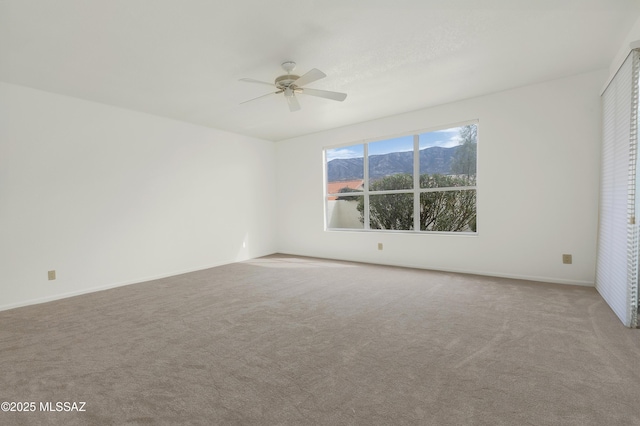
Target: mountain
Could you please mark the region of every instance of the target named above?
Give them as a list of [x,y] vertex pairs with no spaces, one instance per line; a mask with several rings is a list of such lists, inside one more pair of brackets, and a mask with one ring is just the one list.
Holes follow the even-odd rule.
[[363,179],[363,157],[358,158],[336,159],[329,161],[327,165],[328,181],[330,182],[354,180],[359,179]]
[[[395,152],[386,154],[369,156],[369,172],[370,178],[375,179],[392,174],[407,173],[412,173],[413,169],[413,151]],[[420,174],[446,174],[450,173],[451,162],[454,155],[459,146],[449,148],[437,147],[426,148],[419,151],[420,161]],[[363,179],[363,158],[336,159],[329,161],[327,165],[328,181],[330,182]]]

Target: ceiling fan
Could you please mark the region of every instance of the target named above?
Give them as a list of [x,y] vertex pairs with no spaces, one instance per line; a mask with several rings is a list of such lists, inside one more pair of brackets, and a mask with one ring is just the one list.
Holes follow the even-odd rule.
[[296,62],[288,61],[281,64],[282,67],[287,73],[276,78],[273,84],[249,78],[242,78],[240,81],[263,84],[275,87],[276,91],[240,103],[241,104],[275,94],[279,94],[283,93],[291,112],[297,111],[301,109],[300,105],[295,94],[305,94],[338,101],[344,101],[348,94],[336,92],[302,87],[306,85],[326,77],[326,74],[315,68],[300,76],[290,73],[296,68]]

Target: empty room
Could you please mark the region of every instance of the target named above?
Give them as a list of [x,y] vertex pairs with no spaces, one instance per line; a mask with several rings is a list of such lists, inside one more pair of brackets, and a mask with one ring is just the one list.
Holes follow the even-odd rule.
[[640,425],[640,335],[638,331],[639,198],[636,198],[640,85],[640,0],[398,0],[394,1],[244,0],[233,2],[186,0],[0,0],[0,425]]

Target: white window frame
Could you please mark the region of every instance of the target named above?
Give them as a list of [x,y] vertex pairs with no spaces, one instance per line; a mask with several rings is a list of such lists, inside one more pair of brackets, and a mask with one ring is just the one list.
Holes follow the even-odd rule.
[[[479,147],[480,133],[479,119],[467,121],[403,133],[377,138],[323,147],[323,162],[324,230],[332,232],[374,232],[420,234],[440,234],[470,236],[478,236],[479,186],[479,148],[476,155],[476,182],[475,186],[427,188],[420,188],[420,173],[419,142],[419,138],[421,134],[470,125],[477,125],[477,138],[476,143]],[[328,198],[334,196],[344,196],[344,193],[328,193],[328,173],[327,150],[358,145],[363,145],[363,190],[349,195],[364,196],[364,219],[363,228],[332,228],[328,226],[329,221],[328,212]],[[413,188],[409,189],[369,191],[369,162],[368,147],[370,143],[408,136],[413,136]],[[464,190],[476,190],[476,231],[433,231],[420,229],[420,194],[431,192],[463,191]],[[405,230],[370,229],[370,205],[369,200],[371,195],[383,195],[386,194],[413,194],[413,230]]]

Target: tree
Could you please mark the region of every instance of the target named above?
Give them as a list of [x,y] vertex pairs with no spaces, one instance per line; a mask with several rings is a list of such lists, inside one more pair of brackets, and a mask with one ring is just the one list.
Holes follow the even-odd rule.
[[[362,197],[363,196],[351,195],[343,195],[336,197],[336,200],[347,201],[355,201]],[[362,193],[362,191],[360,190],[347,187],[344,187],[339,190],[339,193],[343,194],[346,193]]]
[[465,175],[469,181],[469,184],[475,184],[477,151],[477,125],[474,124],[460,127],[459,133],[460,143],[452,159],[451,166],[451,173],[457,175]]
[[[420,193],[420,229],[428,231],[446,231],[455,232],[476,230],[476,190],[450,190]],[[399,193],[397,194],[373,194],[369,196],[370,229],[405,230],[414,230],[414,222],[413,193]],[[420,188],[446,188],[467,186],[469,179],[465,176],[452,176],[437,174],[422,174],[420,178]],[[370,183],[370,191],[409,189],[413,186],[413,177],[409,174],[395,174]],[[364,197],[359,195],[357,208],[360,213],[360,220],[364,223]]]
[[[408,230],[413,229],[413,194],[401,193],[403,194],[385,194],[369,195],[369,201],[370,207],[369,212],[371,229],[385,229]],[[374,181],[369,184],[369,191],[375,191],[405,189],[410,189],[413,185],[413,177],[409,174],[394,174]],[[357,209],[360,213],[360,220],[364,223],[364,197],[359,197]]]

